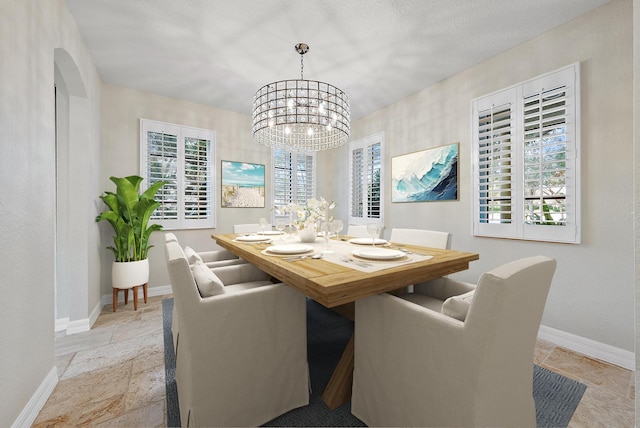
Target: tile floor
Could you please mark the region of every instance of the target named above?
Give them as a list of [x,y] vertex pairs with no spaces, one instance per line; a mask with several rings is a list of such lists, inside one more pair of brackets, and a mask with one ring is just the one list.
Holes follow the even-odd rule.
[[[112,313],[110,305],[106,306],[90,331],[68,336],[60,333],[56,338],[56,363],[58,370],[59,382],[35,421],[34,427],[69,427],[73,426],[118,427],[155,427],[166,426],[166,418],[162,321],[162,299],[169,296],[150,297],[147,304],[141,302],[136,312],[131,305],[119,305],[116,313]],[[586,384],[587,389],[570,423],[569,427],[634,427],[634,372],[575,353],[547,342],[538,342],[534,358],[535,363]]]

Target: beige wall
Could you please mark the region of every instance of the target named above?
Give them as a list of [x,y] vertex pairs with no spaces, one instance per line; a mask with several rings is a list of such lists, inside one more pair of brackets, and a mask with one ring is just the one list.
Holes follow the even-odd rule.
[[[61,48],[65,52],[60,68],[67,79],[67,71],[74,68],[76,80],[67,84],[68,89],[82,87],[83,96],[75,93],[64,104],[73,114],[66,133],[71,153],[64,164],[68,170],[66,175],[73,184],[73,199],[57,200],[67,208],[63,211],[73,222],[66,246],[57,250],[67,252],[77,265],[67,296],[74,296],[67,309],[70,321],[87,319],[91,308],[98,304],[100,295],[96,273],[101,269],[97,259],[97,234],[93,220],[95,214],[88,195],[97,192],[97,177],[93,174],[98,171],[100,78],[63,0],[40,1],[32,0],[3,0],[0,4],[0,127],[2,134],[0,165],[0,234],[2,241],[0,260],[0,281],[7,297],[0,302],[0,319],[3,325],[2,345],[0,352],[0,426],[11,426],[14,422],[29,423],[24,419],[37,403],[30,401],[39,387],[53,387],[57,378],[54,363],[54,288],[55,278],[56,190],[54,102],[54,49]],[[75,114],[80,107],[82,120]]]
[[[352,127],[352,140],[384,130],[386,139],[385,167],[390,171],[391,157],[453,142],[460,142],[460,165],[459,202],[392,204],[387,199],[385,224],[387,237],[392,226],[447,230],[453,233],[452,248],[478,252],[481,258],[466,272],[457,277],[475,282],[481,273],[512,259],[541,253],[558,259],[558,267],[550,293],[543,320],[544,325],[632,352],[634,348],[634,254],[632,106],[632,2],[618,0],[443,81],[354,123]],[[575,62],[581,62],[582,149],[582,245],[573,245],[472,237],[471,148],[471,100]],[[333,183],[344,182],[347,174],[347,152],[345,148],[329,156],[342,174]],[[334,185],[333,194],[345,196],[344,191]],[[342,218],[346,218],[346,202],[340,205]]]

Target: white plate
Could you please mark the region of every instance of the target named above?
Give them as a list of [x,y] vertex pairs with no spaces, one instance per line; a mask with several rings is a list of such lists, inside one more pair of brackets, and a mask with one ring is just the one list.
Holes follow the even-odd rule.
[[313,251],[313,247],[308,245],[290,244],[286,245],[277,245],[271,246],[266,248],[266,251],[277,254],[298,254]]
[[380,248],[368,248],[366,249],[358,249],[353,251],[352,254],[359,257],[363,258],[379,260],[391,260],[401,258],[406,254],[397,250],[384,249]]
[[237,241],[246,242],[257,242],[269,240],[270,238],[266,236],[252,235],[246,235],[242,236],[238,236],[235,240]]
[[282,235],[283,233],[284,232],[276,231],[265,231],[263,232],[257,232],[258,235]]
[[[363,237],[359,238],[353,238],[348,241],[350,243],[362,245],[372,245],[372,238],[366,238]],[[387,242],[386,240],[379,238],[375,238],[375,244],[377,245],[382,244],[386,244]]]

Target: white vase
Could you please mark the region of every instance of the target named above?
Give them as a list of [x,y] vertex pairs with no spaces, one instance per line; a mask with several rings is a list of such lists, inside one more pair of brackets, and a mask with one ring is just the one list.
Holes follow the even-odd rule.
[[298,231],[298,236],[301,242],[310,243],[315,241],[317,236],[316,228],[315,225],[312,225],[299,230]]
[[149,275],[149,266],[148,259],[129,262],[113,262],[112,269],[112,287],[119,289],[128,289],[137,286],[141,286],[148,283]]

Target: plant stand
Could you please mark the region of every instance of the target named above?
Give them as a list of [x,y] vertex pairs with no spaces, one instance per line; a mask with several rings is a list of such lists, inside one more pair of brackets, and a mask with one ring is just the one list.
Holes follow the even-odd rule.
[[[129,289],[132,289],[133,293],[134,310],[137,310],[138,298],[138,286],[134,286],[130,288],[119,289],[121,288],[113,288],[113,312],[116,312],[117,308],[118,295],[120,290],[124,290],[124,299],[125,305],[128,304],[128,295]],[[148,283],[142,284],[143,292],[144,302],[146,305],[148,298]]]

